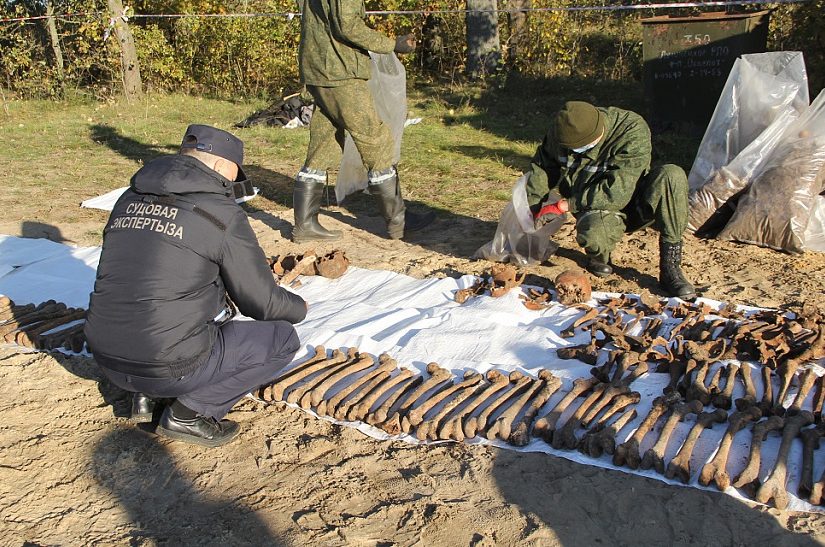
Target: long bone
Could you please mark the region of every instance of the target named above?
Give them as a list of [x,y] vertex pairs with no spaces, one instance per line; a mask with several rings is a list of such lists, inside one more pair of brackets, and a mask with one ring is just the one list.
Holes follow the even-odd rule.
[[626,425],[636,417],[637,413],[636,409],[628,409],[614,422],[608,426],[595,429],[587,432],[581,441],[579,447],[580,451],[592,457],[599,458],[604,452],[611,456],[615,451],[615,437]]
[[82,334],[83,330],[85,326],[85,322],[74,325],[58,331],[52,332],[39,338],[37,345],[38,349],[44,349],[51,350],[60,347],[73,336],[77,334]]
[[527,389],[533,380],[531,377],[522,375],[516,382],[511,389],[507,390],[500,394],[494,399],[476,416],[472,416],[468,418],[464,425],[464,433],[467,438],[471,438],[486,431],[490,417],[498,410],[507,408],[513,399],[517,397]]
[[716,453],[710,461],[704,465],[699,476],[699,483],[705,486],[709,485],[712,480],[722,492],[730,486],[731,480],[726,468],[730,450],[735,434],[746,426],[748,422],[758,420],[761,416],[761,411],[756,407],[750,407],[746,410],[734,412],[730,415],[728,427],[721,441]]
[[319,414],[333,416],[340,420],[336,415],[341,406],[341,403],[348,397],[353,394],[353,398],[357,398],[359,394],[364,393],[365,386],[367,386],[376,378],[381,377],[385,379],[389,376],[389,373],[395,370],[397,363],[386,354],[379,355],[379,366],[373,370],[353,381],[347,386],[340,390],[328,400],[323,400],[317,405],[316,412]]
[[653,401],[651,410],[630,438],[626,441],[617,447],[613,455],[613,464],[617,466],[621,466],[625,465],[632,469],[637,469],[640,463],[641,457],[639,453],[641,443],[646,435],[655,425],[658,420],[667,410],[668,406],[663,397],[658,397]]
[[13,321],[17,318],[33,312],[37,309],[34,304],[26,304],[24,305],[15,305],[0,312],[0,324],[4,324],[9,321]]
[[[473,397],[469,403],[454,416],[448,420],[440,427],[437,435],[439,439],[452,439],[460,442],[464,440],[465,436],[463,427],[463,423],[467,417],[471,416],[473,412],[486,402],[491,396],[507,386],[511,379],[495,370],[490,370],[487,374],[487,378],[490,383],[478,395]],[[522,377],[521,372],[517,376]],[[511,381],[517,381],[517,378]]]
[[697,361],[694,359],[687,359],[684,375],[681,382],[677,385],[677,389],[682,395],[686,394],[692,383],[692,376],[694,372],[696,372],[698,365]]
[[770,431],[782,429],[784,422],[784,418],[777,416],[771,416],[766,420],[755,423],[752,430],[752,437],[748,461],[744,469],[733,481],[733,486],[747,491],[752,498],[759,485],[759,481],[758,476],[760,471],[761,461],[761,446]]
[[531,399],[536,396],[539,392],[546,384],[549,377],[552,376],[549,371],[541,370],[538,380],[533,380],[525,390],[507,406],[491,424],[485,430],[484,435],[487,439],[492,440],[498,438],[506,441],[508,439],[512,429],[512,423],[520,412]]
[[674,457],[669,463],[665,472],[665,476],[670,479],[676,478],[684,484],[688,484],[691,475],[690,464],[690,459],[696,443],[704,430],[712,428],[714,423],[721,423],[727,421],[727,412],[722,409],[717,409],[712,412],[703,412],[699,414],[684,443]]
[[758,405],[764,416],[769,414],[774,410],[773,399],[773,382],[772,384],[773,370],[766,366],[763,366],[762,370],[763,394],[762,399]]
[[[354,419],[349,419],[348,415],[356,404],[379,388],[383,383],[388,381],[391,375],[391,371],[379,368],[369,374],[363,376],[353,383],[357,385],[354,395],[347,400],[338,402],[335,406],[327,402],[327,413],[339,420],[345,420],[354,421]],[[321,401],[317,411],[320,415],[320,410],[325,401]],[[368,379],[362,382],[359,381]]]
[[767,504],[772,498],[776,508],[781,510],[786,508],[788,503],[788,494],[786,489],[787,469],[787,459],[793,441],[799,434],[801,428],[813,422],[813,414],[807,411],[803,411],[798,414],[787,418],[784,424],[781,444],[777,456],[775,465],[766,479],[756,492],[755,501]]
[[302,408],[316,407],[323,399],[325,395],[333,386],[346,378],[358,373],[372,366],[375,360],[368,354],[359,354],[353,361],[338,371],[322,381],[304,396],[308,399],[305,402],[303,396],[300,402]]
[[810,392],[817,378],[815,373],[812,368],[808,368],[801,375],[799,390],[794,400],[786,412],[792,415],[797,414],[801,411],[802,405]]
[[[530,428],[539,410],[561,386],[561,380],[547,371],[547,378],[544,386],[535,398],[533,398],[523,415],[507,439],[508,443],[515,446],[525,446],[530,441]],[[541,371],[540,376],[544,371]]]
[[651,448],[646,451],[640,463],[641,469],[647,469],[654,468],[658,473],[663,474],[665,470],[664,465],[664,456],[671,436],[678,423],[683,421],[688,414],[697,414],[701,412],[703,407],[702,403],[698,401],[692,401],[684,403],[678,403],[673,406],[656,442]]
[[788,359],[781,364],[777,372],[780,378],[780,387],[774,402],[773,412],[778,415],[782,415],[785,411],[784,406],[784,402],[792,381],[800,364],[796,359]]
[[704,382],[710,366],[706,363],[697,364],[697,370],[693,381],[687,391],[686,396],[686,401],[698,401],[705,405],[710,403],[711,394]]
[[578,444],[578,440],[575,433],[576,429],[582,426],[582,418],[593,405],[603,394],[608,388],[610,384],[599,384],[594,387],[592,392],[584,399],[562,427],[554,432],[552,437],[551,444],[554,448],[559,449],[563,448],[574,449]]
[[719,387],[722,374],[725,368],[724,365],[716,368],[711,378],[706,387],[712,401],[721,391]]
[[[605,412],[598,420],[593,427],[600,430],[612,417],[629,406],[640,402],[641,398],[641,394],[635,391],[628,393],[622,394],[615,397]],[[592,421],[590,422],[585,422],[585,427],[590,428]]]
[[813,401],[812,408],[816,422],[819,423],[821,422],[823,407],[823,403],[825,403],[825,373],[816,380],[816,389]]
[[735,385],[735,379],[741,366],[732,363],[727,365],[726,372],[726,380],[725,387],[713,400],[713,404],[715,407],[727,410],[731,409],[732,405],[732,396]]
[[609,373],[613,366],[619,359],[623,352],[620,350],[609,351],[607,360],[601,365],[592,367],[590,371],[592,376],[596,377],[600,382],[604,382],[606,383],[610,381]]
[[595,319],[599,313],[599,309],[595,307],[590,307],[588,306],[584,314],[578,318],[569,326],[561,331],[561,337],[568,338],[574,336],[576,328],[582,325],[586,322]]
[[582,419],[582,423],[589,426],[592,421],[604,407],[611,403],[615,397],[629,392],[629,386],[637,379],[648,371],[649,366],[645,360],[637,363],[633,371],[627,377],[616,377],[610,386],[605,389],[600,399],[592,405]]
[[50,321],[63,315],[67,308],[65,304],[60,303],[45,306],[41,309],[20,317],[16,317],[15,319],[0,326],[0,336],[7,342],[14,342],[17,331],[21,330],[28,326],[33,326],[42,321]]
[[745,388],[745,396],[735,401],[737,410],[743,410],[749,406],[756,404],[756,392],[752,377],[751,365],[744,363],[739,367],[739,372],[742,377]]
[[327,367],[335,366],[343,362],[347,358],[341,351],[337,349],[333,351],[332,356],[328,358],[324,347],[319,345],[315,347],[315,354],[306,361],[277,378],[271,385],[265,387],[262,398],[266,401],[278,401],[282,400],[284,392],[291,387],[295,385],[303,379]]
[[398,434],[402,429],[401,421],[413,405],[421,396],[440,385],[451,380],[452,376],[448,370],[442,368],[435,363],[429,363],[426,370],[432,375],[411,392],[404,396],[396,410],[381,423],[379,427],[392,434]]
[[573,383],[571,390],[558,402],[552,410],[536,422],[533,429],[533,434],[542,438],[549,443],[552,439],[558,420],[572,402],[578,397],[593,387],[597,382],[597,378],[577,378]]
[[87,312],[83,309],[68,308],[65,312],[52,319],[28,326],[20,328],[16,333],[14,342],[20,345],[33,348],[36,347],[41,334],[49,331],[66,324],[85,318]]
[[385,421],[394,404],[400,399],[423,383],[424,379],[422,375],[414,375],[412,370],[404,368],[395,376],[390,378],[387,383],[382,385],[379,389],[379,398],[387,393],[391,393],[381,404],[378,408],[368,414],[366,422],[374,426]]
[[[327,401],[327,413],[339,420],[345,419],[349,410],[357,403],[379,386],[383,384],[397,368],[397,362],[386,354],[382,354],[379,358],[379,366],[353,382],[348,386],[342,389]],[[325,401],[321,401],[318,408],[320,410]]]
[[802,430],[800,434],[803,442],[803,456],[798,489],[798,494],[801,499],[809,499],[812,493],[813,485],[814,451],[820,446],[820,439],[825,433],[821,427],[816,427]]
[[675,359],[668,364],[667,369],[670,376],[670,382],[663,390],[664,395],[677,394],[678,392],[678,387],[680,379],[687,373],[687,362],[680,358],[679,359]]
[[[369,421],[372,414],[370,410],[378,400],[392,388],[401,382],[413,377],[414,373],[412,370],[404,368],[399,371],[397,375],[385,378],[379,383],[372,382],[361,390],[353,397],[339,405],[335,415],[340,415],[350,420],[358,420],[374,425]],[[423,378],[418,375],[418,379],[423,383]],[[413,383],[413,387],[419,384]]]
[[292,404],[297,404],[306,395],[326,379],[349,366],[354,361],[360,358],[357,348],[349,348],[346,357],[344,361],[329,367],[322,369],[318,375],[311,378],[306,382],[296,387],[287,394],[285,401]]
[[[523,408],[527,408],[528,413],[531,408],[527,406],[537,399],[543,399],[536,412],[560,385],[560,381],[548,370],[543,369],[539,373],[537,379],[531,381],[527,388],[505,408],[492,424],[487,427],[485,433],[486,438],[493,439],[497,437],[503,440],[508,440],[513,429],[513,423]],[[555,387],[550,389],[551,381]],[[532,422],[532,416],[528,419]]]
[[465,401],[469,398],[483,390],[486,386],[481,381],[482,375],[477,374],[471,378],[477,381],[473,383],[468,383],[456,391],[454,396],[434,415],[418,424],[416,431],[416,435],[419,440],[424,440],[428,439],[437,440],[438,429],[440,422]]
[[468,387],[475,387],[483,378],[484,376],[473,370],[467,370],[464,375],[464,380],[432,396],[417,406],[411,409],[407,415],[411,426],[418,426],[424,419],[426,413],[439,404],[448,397]]

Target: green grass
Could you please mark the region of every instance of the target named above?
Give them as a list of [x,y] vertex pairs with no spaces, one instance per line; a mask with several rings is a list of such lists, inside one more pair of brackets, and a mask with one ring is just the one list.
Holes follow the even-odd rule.
[[[100,212],[79,209],[79,201],[127,185],[130,177],[143,163],[162,154],[174,152],[188,123],[205,123],[233,131],[246,142],[246,172],[262,190],[263,197],[252,202],[253,208],[276,211],[291,207],[292,178],[303,163],[309,131],[262,127],[233,130],[232,125],[266,103],[220,101],[182,95],[150,95],[138,104],[86,102],[9,101],[6,114],[0,111],[0,139],[5,149],[0,155],[0,172],[5,173],[6,187],[0,198],[6,221],[33,221],[62,224],[100,218]],[[405,198],[483,220],[496,221],[517,176],[529,166],[529,161],[546,130],[551,113],[567,99],[585,99],[604,106],[610,104],[644,112],[640,85],[635,83],[511,78],[504,86],[496,88],[409,85],[408,101],[409,117],[423,117],[423,122],[406,128],[400,167]],[[655,159],[675,162],[689,169],[699,138],[674,132],[654,136]]]

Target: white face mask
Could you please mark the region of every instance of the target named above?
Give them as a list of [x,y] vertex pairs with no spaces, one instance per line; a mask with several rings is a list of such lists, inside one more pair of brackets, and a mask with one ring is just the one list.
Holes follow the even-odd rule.
[[572,148],[573,152],[578,153],[583,153],[593,148],[598,144],[600,139],[597,139],[597,140],[589,144],[579,148],[573,149]]

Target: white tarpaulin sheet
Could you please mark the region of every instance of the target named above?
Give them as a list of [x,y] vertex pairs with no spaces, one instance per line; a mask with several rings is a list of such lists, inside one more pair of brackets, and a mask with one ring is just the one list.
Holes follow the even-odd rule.
[[[557,359],[556,348],[590,341],[586,331],[566,340],[559,335],[581,311],[556,304],[540,312],[526,309],[519,298],[519,290],[513,290],[501,298],[478,296],[459,306],[453,299],[455,290],[471,286],[476,277],[419,280],[388,271],[372,271],[352,267],[337,281],[319,277],[302,278],[304,284],[295,291],[310,303],[307,319],[296,327],[303,344],[295,362],[306,359],[315,345],[323,345],[329,349],[355,347],[376,356],[386,351],[401,365],[422,372],[429,362],[437,362],[458,377],[468,368],[482,372],[494,368],[505,371],[517,370],[535,375],[544,367],[563,379],[563,386],[540,412],[541,416],[562,398],[575,378],[590,376],[590,366],[578,361]],[[0,292],[19,302],[39,302],[52,298],[74,306],[87,306],[100,248],[73,248],[46,241],[0,236],[0,287]],[[617,443],[626,440],[650,409],[653,399],[661,394],[669,379],[668,374],[648,372],[631,385],[642,397],[636,419],[620,432]],[[678,485],[655,472],[613,467],[609,455],[594,460],[575,451],[555,450],[542,440],[534,439],[526,447],[518,449],[499,441],[490,443],[503,448],[545,452],[585,464],[629,472]],[[691,458],[692,487],[703,488],[695,481],[704,463],[712,457],[725,430],[725,423],[703,432]],[[801,462],[801,442],[795,441],[790,454],[788,489],[792,510],[822,510],[795,498]],[[735,435],[727,470],[735,477],[746,465],[751,435],[748,427]],[[762,449],[762,479],[771,470],[781,441],[775,432],[767,438]],[[664,459],[671,460],[692,426],[693,418],[678,425]],[[368,425],[348,423],[374,438],[386,439],[389,435]],[[825,449],[815,455],[814,480],[818,479],[825,466]],[[656,435],[651,432],[642,445],[642,453],[654,444]],[[762,396],[758,370],[753,370],[758,400]],[[744,395],[744,387],[737,384],[734,399]],[[811,409],[813,392],[802,408]],[[728,488],[727,494],[742,497],[736,489]],[[559,423],[563,423],[574,408],[569,408]],[[796,395],[792,388],[788,402]],[[595,298],[609,296],[598,292]],[[403,439],[417,443],[411,436]]]

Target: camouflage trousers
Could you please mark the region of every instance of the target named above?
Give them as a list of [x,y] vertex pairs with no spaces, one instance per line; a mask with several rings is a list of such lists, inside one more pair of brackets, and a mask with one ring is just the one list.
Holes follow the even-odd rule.
[[611,252],[624,234],[653,225],[666,243],[679,243],[686,228],[688,215],[688,183],[684,170],[676,165],[667,164],[656,168],[640,179],[629,203],[621,212],[599,210],[583,211],[576,214],[576,239],[578,244],[585,249],[587,254],[607,263]]
[[307,86],[308,90],[315,100],[315,106],[310,125],[310,138],[306,160],[304,166],[311,169],[326,171],[332,168],[337,168],[341,160],[346,133],[351,135],[364,164],[368,170],[385,170],[393,166],[394,140],[387,125],[381,120],[376,111],[372,95],[366,81],[354,79],[344,85],[329,87]]

